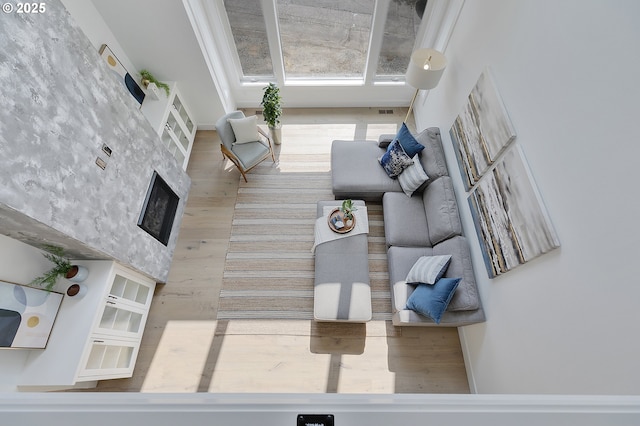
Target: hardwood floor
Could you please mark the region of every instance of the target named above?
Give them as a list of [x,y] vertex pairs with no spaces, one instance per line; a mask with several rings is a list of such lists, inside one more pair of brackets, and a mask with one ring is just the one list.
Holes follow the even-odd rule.
[[[223,161],[216,132],[198,131],[188,169],[192,184],[168,281],[165,285],[157,286],[133,378],[101,381],[93,391],[121,392],[322,393],[469,393],[468,384],[457,329],[398,328],[385,321],[373,321],[366,324],[317,324],[312,321],[272,320],[239,320],[217,321],[217,300],[221,286],[240,174],[229,161]],[[302,143],[310,138],[320,138],[330,144],[333,139],[341,137],[377,139],[379,133],[393,133],[406,114],[406,108],[395,108],[392,114],[380,114],[377,108],[353,109],[302,109],[285,111],[283,126],[291,126],[284,144]]]

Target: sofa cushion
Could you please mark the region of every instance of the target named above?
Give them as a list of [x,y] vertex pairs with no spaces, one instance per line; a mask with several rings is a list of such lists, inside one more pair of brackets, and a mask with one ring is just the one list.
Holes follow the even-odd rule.
[[431,180],[433,180],[439,177],[448,175],[448,171],[442,145],[441,137],[439,128],[433,127],[424,130],[416,136],[416,140],[425,147],[420,153],[420,160],[424,170]]
[[418,284],[414,291],[409,297],[407,301],[406,308],[422,314],[433,319],[436,324],[440,324],[441,318],[454,294],[462,278],[442,278],[433,285],[423,284]]
[[259,163],[269,151],[269,146],[265,143],[259,140],[254,142],[239,144],[233,144],[231,150],[238,158],[244,168],[248,169]]
[[403,309],[407,299],[410,295],[413,286],[406,284],[406,277],[410,269],[421,256],[427,256],[448,254],[452,255],[451,260],[443,277],[453,278],[462,278],[454,295],[446,311],[453,312],[475,310],[481,306],[471,260],[470,250],[466,238],[461,236],[457,236],[438,244],[435,248],[423,247],[407,247],[393,246],[388,249],[388,272],[393,291],[393,305],[396,311]]
[[398,140],[401,145],[403,149],[410,158],[421,152],[425,147],[415,139],[404,122],[403,122],[394,140]]
[[461,235],[462,229],[458,211],[458,208],[451,178],[447,176],[443,176],[430,183],[424,191],[422,198],[429,231],[430,246],[434,246],[438,243],[455,235]]
[[433,285],[442,277],[446,270],[451,259],[451,255],[440,255],[436,256],[421,256],[412,267],[407,275],[406,281],[411,284],[426,284]]
[[386,150],[391,142],[395,139],[396,135],[394,134],[380,134],[378,140],[378,146]]
[[[385,192],[402,192],[398,179],[390,179],[377,160],[386,151],[377,146],[377,141],[356,141],[336,140],[332,142],[331,153],[331,164],[332,188],[334,196],[338,199],[349,198],[353,199],[380,200]],[[399,194],[406,198],[403,194]]]
[[228,118],[228,122],[231,124],[235,137],[235,144],[240,144],[252,142],[260,140],[257,125],[257,117],[255,115],[236,119],[232,118]]
[[400,143],[396,140],[391,143],[385,153],[378,160],[390,178],[395,178],[403,172],[408,167],[413,164],[413,160],[411,158],[404,150]]
[[386,192],[382,198],[385,238],[387,245],[408,246],[431,246],[427,221],[423,201],[421,196],[408,197],[401,192]]
[[456,292],[448,307],[448,311],[458,311],[473,310],[477,309],[481,306],[476,282],[472,264],[472,260],[468,243],[465,237],[461,236],[457,236],[444,241],[433,247],[432,255],[436,255],[451,254],[451,260],[443,277],[462,277],[463,279],[460,283]]
[[406,168],[398,177],[398,179],[403,191],[407,196],[411,196],[419,188],[426,182],[428,181],[429,177],[424,171],[419,159],[419,155],[417,154],[412,158],[413,164]]

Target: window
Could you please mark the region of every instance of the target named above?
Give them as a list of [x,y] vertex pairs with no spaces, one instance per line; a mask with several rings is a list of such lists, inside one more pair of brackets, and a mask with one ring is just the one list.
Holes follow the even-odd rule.
[[396,76],[405,74],[420,26],[424,9],[424,3],[421,10],[416,10],[415,3],[422,3],[409,0],[393,0],[389,6],[386,19],[382,44],[380,51],[376,74],[379,76]]
[[260,0],[245,0],[241,1],[233,0],[224,0],[224,5],[232,32],[235,45],[244,75],[246,77],[273,77],[273,67],[270,54],[264,16]]
[[260,81],[277,80],[355,80],[355,84],[370,83],[374,80],[389,80],[404,76],[422,20],[416,9],[416,2],[411,0],[278,0],[274,1],[258,0],[223,0],[235,46],[231,46],[231,51],[236,52],[241,69],[242,80]]
[[284,71],[287,78],[363,78],[369,45],[375,0],[344,0],[339,2],[328,0],[311,1],[305,0],[277,0],[277,10],[284,63]]

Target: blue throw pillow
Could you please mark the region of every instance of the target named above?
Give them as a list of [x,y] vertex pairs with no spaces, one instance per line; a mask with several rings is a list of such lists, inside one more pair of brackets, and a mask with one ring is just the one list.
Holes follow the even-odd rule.
[[417,154],[421,152],[425,147],[416,140],[410,132],[405,123],[403,123],[395,138],[394,139],[399,141],[407,155],[412,158]]
[[389,177],[394,179],[404,171],[408,167],[413,164],[413,160],[406,154],[398,141],[394,140],[389,146],[386,152],[379,158],[379,162],[382,166]]
[[414,311],[431,318],[436,324],[440,324],[441,318],[456,290],[461,278],[442,278],[433,285],[423,284],[418,284],[416,288],[407,300],[406,308]]

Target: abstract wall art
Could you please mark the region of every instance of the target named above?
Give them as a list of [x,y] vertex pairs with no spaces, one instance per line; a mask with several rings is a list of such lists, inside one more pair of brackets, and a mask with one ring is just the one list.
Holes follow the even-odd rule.
[[467,191],[471,189],[487,171],[503,151],[515,139],[516,134],[493,79],[488,68],[483,71],[468,97],[462,110],[449,130],[460,169]]
[[128,90],[138,103],[142,104],[145,97],[145,93],[139,86],[107,45],[103,44],[100,49],[99,52],[106,62],[110,69],[114,71],[122,80]]
[[53,292],[6,282],[0,280],[0,348],[22,348],[45,349],[48,340],[63,297],[61,293]]
[[486,175],[472,191],[468,199],[477,234],[481,244],[485,263],[488,273],[491,278],[506,272],[559,246],[559,241],[526,162],[522,149],[517,145],[507,151],[491,172]]

